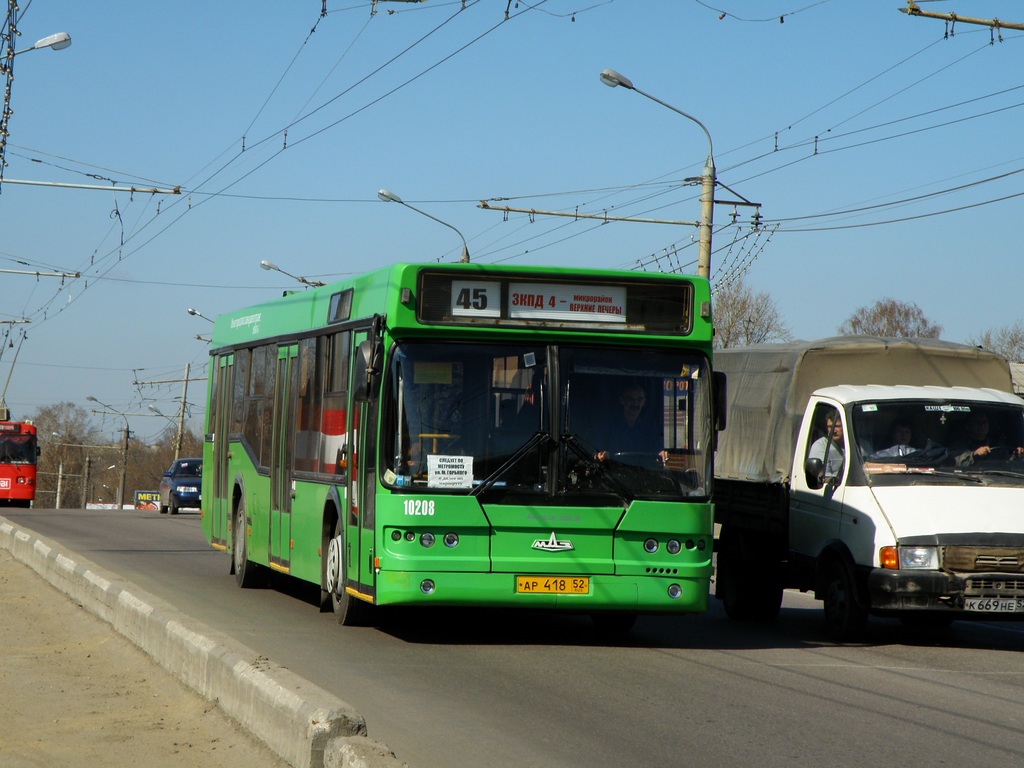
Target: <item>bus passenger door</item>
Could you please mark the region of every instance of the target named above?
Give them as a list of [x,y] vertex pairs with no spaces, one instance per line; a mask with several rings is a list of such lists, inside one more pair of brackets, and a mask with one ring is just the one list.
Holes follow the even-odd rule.
[[[360,385],[354,378],[349,387],[350,405],[347,431],[349,489],[346,495],[345,529],[344,538],[346,574],[346,583],[365,596],[372,597],[375,593],[375,576],[373,564],[374,550],[376,447],[377,399],[357,400],[351,395]],[[361,355],[360,344],[372,338],[370,332],[364,329],[354,332],[351,347],[353,356]],[[365,367],[354,363],[350,368],[354,377],[365,374]]]
[[293,494],[291,472],[293,464],[295,437],[295,381],[298,371],[295,361],[298,354],[298,344],[278,347],[277,382],[274,404],[272,440],[270,463],[270,534],[269,563],[271,568],[287,573],[290,569],[291,535],[291,505]]
[[232,418],[232,379],[234,354],[217,357],[217,366],[213,374],[217,377],[211,403],[215,415],[210,426],[212,433],[212,451],[208,461],[204,461],[204,475],[211,477],[207,486],[210,490],[210,496],[203,495],[201,502],[205,513],[210,515],[210,542],[227,547],[227,535],[231,517],[228,472],[228,450]]

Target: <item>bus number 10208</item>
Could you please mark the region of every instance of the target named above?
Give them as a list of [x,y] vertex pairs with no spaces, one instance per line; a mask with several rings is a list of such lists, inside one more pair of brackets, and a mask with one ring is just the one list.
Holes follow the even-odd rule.
[[433,516],[435,513],[435,502],[432,500],[408,499],[404,501],[404,511],[405,515],[416,516]]

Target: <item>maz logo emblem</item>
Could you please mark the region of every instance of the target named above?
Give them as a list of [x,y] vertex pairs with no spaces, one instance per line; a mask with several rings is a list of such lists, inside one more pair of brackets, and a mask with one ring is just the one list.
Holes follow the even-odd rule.
[[541,539],[537,540],[533,543],[532,548],[547,551],[567,551],[575,549],[570,541],[557,539],[555,532],[552,532],[549,539]]

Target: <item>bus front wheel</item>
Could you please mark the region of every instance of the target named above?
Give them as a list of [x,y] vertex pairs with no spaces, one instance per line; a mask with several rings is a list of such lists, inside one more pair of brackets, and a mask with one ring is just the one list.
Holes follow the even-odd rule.
[[363,626],[368,622],[371,606],[363,601],[354,597],[345,589],[344,578],[345,567],[344,546],[340,528],[340,522],[335,521],[332,537],[327,548],[326,586],[331,598],[332,609],[339,624],[346,626]]

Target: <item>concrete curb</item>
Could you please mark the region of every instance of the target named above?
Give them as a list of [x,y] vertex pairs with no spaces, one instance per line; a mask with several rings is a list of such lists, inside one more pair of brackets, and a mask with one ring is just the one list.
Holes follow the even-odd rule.
[[216,702],[221,709],[295,768],[399,768],[403,765],[387,747],[366,737],[366,722],[350,705],[277,664],[258,656],[253,650],[185,615],[172,606],[28,529],[20,528],[0,516],[0,546],[115,629],[182,682],[207,699]]

